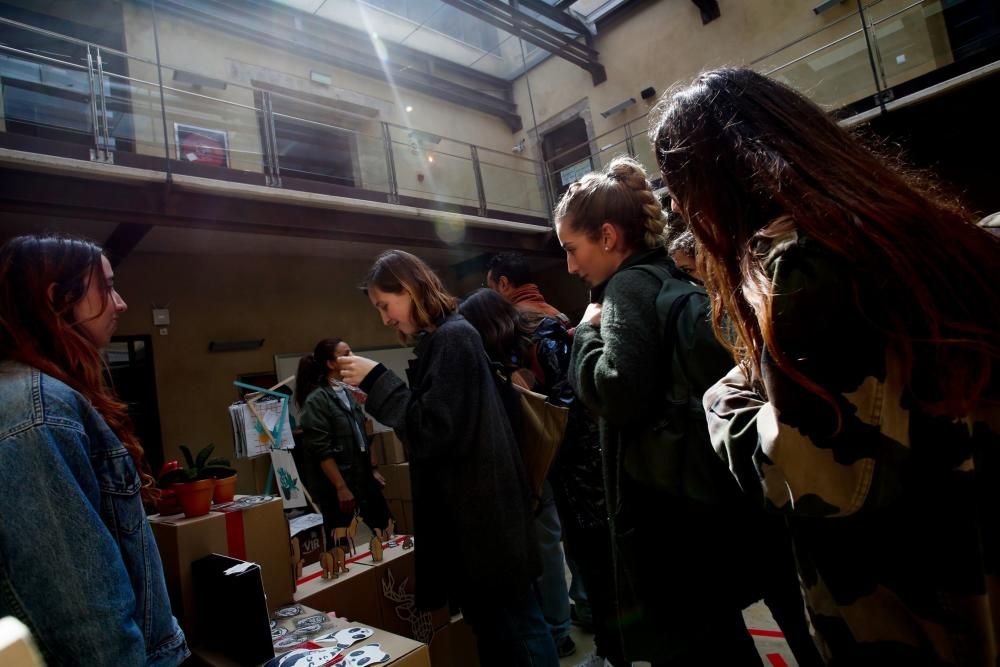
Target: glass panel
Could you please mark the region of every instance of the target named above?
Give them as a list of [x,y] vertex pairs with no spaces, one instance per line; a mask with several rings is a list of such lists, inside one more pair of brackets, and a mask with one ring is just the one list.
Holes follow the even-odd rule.
[[543,191],[541,165],[525,158],[502,153],[483,148],[478,148],[480,167],[488,209],[505,211],[520,214],[547,217],[547,208]]
[[163,115],[155,65],[134,59],[128,59],[128,75],[105,73],[105,99],[108,129],[112,146],[118,153],[122,152],[161,158],[165,155],[164,146]]
[[205,84],[184,84],[185,74],[177,75],[178,70],[164,66],[162,72],[170,157],[181,162],[209,167],[223,167],[251,172],[262,173],[264,169],[263,134],[260,122],[261,110],[252,89],[229,83],[209,81]]
[[130,362],[129,349],[129,345],[128,341],[120,341],[118,342],[111,342],[106,346],[105,351],[106,356],[109,366],[113,367],[120,366],[128,366]]
[[797,89],[818,104],[832,108],[838,108],[876,94],[876,88],[871,69],[867,45],[859,16],[856,12],[841,20],[827,26],[815,34],[803,38],[771,55],[754,62],[753,68]]
[[478,208],[479,202],[470,150],[468,145],[414,129],[390,125],[390,131],[399,195],[405,197],[415,197],[440,202]]
[[646,170],[648,178],[653,181],[660,177],[659,169],[651,143],[648,137],[647,118],[642,118],[634,121],[630,122],[629,127],[636,160],[640,162]]

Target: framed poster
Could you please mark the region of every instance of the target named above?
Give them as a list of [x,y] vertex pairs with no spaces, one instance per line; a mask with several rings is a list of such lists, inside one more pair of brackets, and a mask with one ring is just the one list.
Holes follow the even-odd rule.
[[226,131],[205,128],[179,123],[174,123],[176,151],[178,160],[218,167],[228,167],[228,137]]

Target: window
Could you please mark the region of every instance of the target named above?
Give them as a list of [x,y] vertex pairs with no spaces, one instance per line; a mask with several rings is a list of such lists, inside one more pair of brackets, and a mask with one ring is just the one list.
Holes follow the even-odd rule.
[[500,37],[496,28],[485,22],[452,6],[433,0],[364,0],[367,4],[387,11],[468,44],[486,51],[494,51],[499,45]]

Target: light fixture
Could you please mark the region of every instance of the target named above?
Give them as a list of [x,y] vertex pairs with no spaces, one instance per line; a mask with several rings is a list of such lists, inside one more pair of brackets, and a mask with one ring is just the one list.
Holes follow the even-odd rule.
[[641,98],[644,100],[648,100],[656,95],[656,91],[654,87],[651,86],[644,89],[640,92]]
[[319,84],[324,86],[328,86],[332,85],[332,77],[327,74],[315,71],[310,71],[310,80],[314,83]]
[[413,111],[413,107],[411,105],[407,105],[404,110],[408,113]]
[[631,97],[601,113],[602,117],[607,118],[624,110],[636,104],[636,99]]
[[846,0],[825,0],[813,8],[813,12],[818,15],[830,9],[839,4],[842,4]]
[[434,156],[432,155],[428,155],[427,157],[427,161],[431,163],[435,162],[434,161]]

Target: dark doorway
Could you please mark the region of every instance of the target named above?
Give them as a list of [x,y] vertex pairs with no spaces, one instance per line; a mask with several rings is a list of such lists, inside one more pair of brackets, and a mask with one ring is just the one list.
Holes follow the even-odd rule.
[[547,164],[552,180],[551,186],[556,197],[565,192],[569,185],[594,168],[590,153],[589,139],[585,121],[578,117],[545,134],[542,143],[543,157]]
[[131,420],[142,445],[154,477],[163,465],[163,447],[160,424],[151,337],[147,335],[132,336],[115,336],[106,349],[112,382],[119,398],[126,403]]

